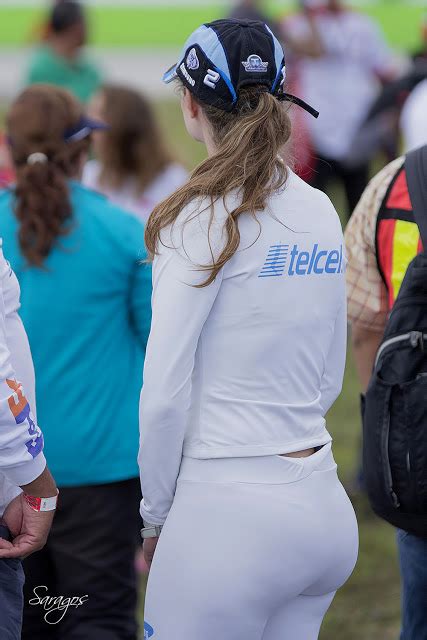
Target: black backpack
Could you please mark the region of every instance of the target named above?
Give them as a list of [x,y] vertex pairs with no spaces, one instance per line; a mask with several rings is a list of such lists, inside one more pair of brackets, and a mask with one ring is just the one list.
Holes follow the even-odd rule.
[[[421,537],[427,537],[427,250],[414,258],[408,268],[399,293],[389,318],[381,345],[377,354],[373,374],[363,402],[363,457],[364,479],[371,504],[376,514],[393,525]],[[405,163],[407,179],[415,220],[419,227],[424,249],[427,249],[427,146],[406,155]]]

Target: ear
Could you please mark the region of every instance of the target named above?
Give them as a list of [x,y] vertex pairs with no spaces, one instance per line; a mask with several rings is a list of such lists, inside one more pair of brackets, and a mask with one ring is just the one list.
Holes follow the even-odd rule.
[[183,100],[186,107],[188,113],[192,119],[196,119],[199,116],[200,108],[198,104],[193,97],[190,91],[186,87],[184,90],[184,95]]

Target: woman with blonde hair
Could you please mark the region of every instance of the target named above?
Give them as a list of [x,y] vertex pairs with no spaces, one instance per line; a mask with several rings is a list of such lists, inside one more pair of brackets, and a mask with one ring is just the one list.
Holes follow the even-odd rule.
[[278,155],[290,136],[290,123],[282,101],[296,102],[315,114],[314,110],[284,91],[284,56],[282,47],[264,23],[222,19],[202,26],[188,38],[179,61],[165,76],[166,82],[175,79],[183,86],[182,111],[189,134],[206,145],[209,157],[191,174],[190,181],[153,211],[146,229],[146,245],[153,259],[153,321],[147,351],[140,414],[141,436],[140,460],[145,557],[152,562],[145,604],[145,635],[154,640],[284,640],[316,640],[326,610],[354,568],[358,546],[357,524],[352,506],[339,480],[324,417],[341,390],[346,351],[345,259],[340,221],[328,197],[301,181]]
[[108,124],[109,131],[94,137],[94,144],[96,159],[88,162],[84,170],[83,181],[86,185],[106,195],[113,202],[133,213],[145,223],[154,207],[186,182],[188,175],[184,167],[174,160],[164,141],[151,104],[143,95],[129,88],[110,85],[106,85],[94,98],[90,106],[90,114]]

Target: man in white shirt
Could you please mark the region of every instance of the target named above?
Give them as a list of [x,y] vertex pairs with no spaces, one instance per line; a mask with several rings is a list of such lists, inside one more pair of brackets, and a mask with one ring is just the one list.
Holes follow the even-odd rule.
[[325,190],[332,178],[339,178],[345,188],[349,212],[354,209],[368,181],[368,163],[349,168],[346,163],[351,156],[353,143],[378,92],[380,80],[388,79],[393,72],[392,56],[376,24],[369,17],[345,7],[342,0],[316,0],[315,4],[304,2],[302,11],[286,19],[281,26],[286,40],[291,35],[291,45],[312,38],[315,31],[322,48],[304,52],[296,51],[299,56],[297,84],[302,97],[320,111],[320,117],[315,123],[307,119],[304,125],[308,128],[315,157],[313,161],[314,176],[312,180],[313,186]]
[[[57,500],[57,490],[56,485],[47,467],[43,451],[43,436],[38,426],[35,414],[34,371],[26,333],[18,314],[20,293],[17,279],[3,256],[0,240],[0,636],[1,640],[21,640],[24,576],[20,559],[44,547],[52,522]],[[25,382],[25,389],[18,380]]]

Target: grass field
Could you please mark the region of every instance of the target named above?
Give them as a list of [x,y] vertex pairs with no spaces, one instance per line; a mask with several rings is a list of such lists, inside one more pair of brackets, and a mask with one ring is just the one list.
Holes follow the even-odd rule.
[[[99,46],[128,46],[132,47],[147,46],[180,46],[191,31],[201,23],[221,16],[221,9],[213,2],[201,2],[199,7],[119,7],[93,7],[90,12],[93,31],[93,44]],[[420,30],[420,21],[425,10],[421,7],[394,0],[384,0],[378,4],[366,6],[364,10],[379,21],[390,43],[401,50],[411,50],[417,47]],[[30,43],[34,36],[34,27],[42,20],[43,11],[37,8],[13,7],[1,7],[0,12],[0,46],[18,46]],[[283,11],[281,2],[272,2],[270,8],[271,14],[280,15]]]
[[[360,555],[357,567],[351,579],[337,596],[322,628],[321,640],[397,640],[399,633],[400,605],[399,580],[394,529],[376,519],[363,496],[354,500],[360,527]],[[350,350],[343,392],[329,416],[328,423],[334,438],[334,450],[342,481],[347,485],[353,481],[359,461],[360,426],[359,411],[359,389]],[[203,147],[190,140],[184,130],[178,105],[172,101],[158,104],[159,115],[177,154],[190,168],[204,157]],[[343,196],[339,189],[335,189],[331,195],[338,210],[343,210]],[[248,558],[248,562],[255,563],[257,558]],[[143,598],[145,584],[143,580],[141,593]],[[177,577],[177,590],[180,585]],[[141,621],[143,604],[141,602]]]

